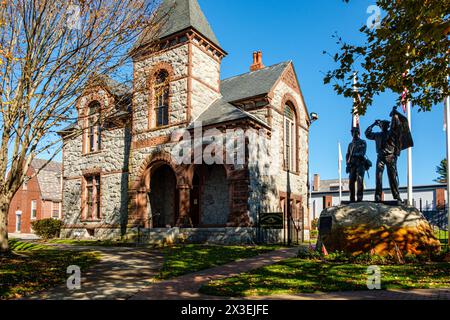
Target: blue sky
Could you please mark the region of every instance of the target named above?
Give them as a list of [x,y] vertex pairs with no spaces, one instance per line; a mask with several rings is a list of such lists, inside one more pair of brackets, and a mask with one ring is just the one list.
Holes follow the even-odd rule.
[[[330,86],[323,85],[323,74],[335,65],[330,57],[321,53],[325,50],[332,52],[337,51],[337,46],[331,36],[336,32],[349,42],[358,43],[364,39],[358,31],[370,16],[366,9],[376,1],[364,0],[354,0],[347,4],[340,0],[319,0],[315,1],[297,0],[198,0],[223,48],[229,54],[224,60],[222,66],[222,78],[247,72],[252,60],[252,51],[262,49],[264,62],[266,66],[287,60],[293,60],[304,96],[310,112],[317,112],[321,119],[312,126],[310,138],[310,155],[311,173],[319,173],[323,179],[337,178],[338,142],[341,142],[344,152],[351,139],[350,131],[352,101],[336,95]],[[414,107],[412,124],[415,144],[413,151],[413,185],[431,184],[436,177],[436,167],[445,156],[445,137],[443,129],[443,103],[428,113],[418,113]],[[375,99],[374,104],[361,120],[363,130],[377,119],[388,119],[396,97],[391,94],[385,94]],[[400,184],[406,186],[406,151],[398,160]],[[376,156],[374,142],[368,141],[368,156],[375,164]],[[370,187],[375,185],[374,168],[365,184]]]

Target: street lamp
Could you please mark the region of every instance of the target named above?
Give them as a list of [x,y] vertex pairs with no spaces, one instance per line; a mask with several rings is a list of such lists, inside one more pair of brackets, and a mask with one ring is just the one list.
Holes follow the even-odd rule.
[[[311,215],[310,209],[310,205],[312,194],[312,185],[310,177],[310,159],[309,161],[310,155],[310,150],[308,150],[308,182],[309,188],[307,205],[308,211],[308,216],[309,214],[308,221]],[[317,113],[313,112],[311,112],[310,115],[310,125],[319,120],[319,116]],[[309,141],[308,139],[308,143],[309,145]]]

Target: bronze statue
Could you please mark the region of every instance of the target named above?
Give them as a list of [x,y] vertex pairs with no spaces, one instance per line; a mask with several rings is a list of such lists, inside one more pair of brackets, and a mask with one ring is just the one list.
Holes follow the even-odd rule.
[[[394,199],[400,204],[403,202],[400,195],[397,166],[397,161],[402,151],[413,146],[413,142],[407,118],[402,115],[394,108],[391,114],[391,122],[378,120],[367,129],[365,134],[367,139],[376,141],[377,158],[376,177],[376,185],[375,202],[382,202],[382,195],[383,187],[382,180],[385,166],[387,169],[391,191]],[[381,132],[373,133],[373,127],[380,126]]]
[[367,143],[360,138],[360,129],[357,127],[353,127],[351,133],[352,131],[353,141],[349,144],[347,154],[346,153],[347,173],[349,174],[350,186],[350,202],[355,202],[356,198],[356,188],[355,183],[357,186],[357,201],[359,202],[363,201],[364,191],[364,176],[366,169],[366,157]]

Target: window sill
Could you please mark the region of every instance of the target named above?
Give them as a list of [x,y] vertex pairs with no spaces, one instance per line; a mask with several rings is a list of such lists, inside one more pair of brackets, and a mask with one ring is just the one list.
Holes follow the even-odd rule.
[[283,170],[284,172],[292,174],[298,176],[300,175],[300,172],[298,171],[291,171],[284,167]]
[[81,223],[100,223],[103,221],[101,220],[81,220]]
[[102,150],[98,151],[97,151],[89,153],[84,153],[83,156],[88,157],[88,156],[92,156],[100,154],[104,151]]

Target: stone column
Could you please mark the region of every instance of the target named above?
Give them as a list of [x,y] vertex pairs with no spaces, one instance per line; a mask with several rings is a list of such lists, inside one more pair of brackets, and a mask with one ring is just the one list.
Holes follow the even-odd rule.
[[190,186],[186,184],[182,185],[178,185],[177,187],[179,194],[179,215],[177,223],[177,226],[183,228],[192,226],[189,215],[190,211]]

